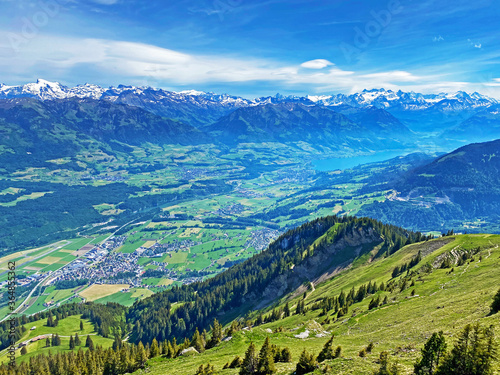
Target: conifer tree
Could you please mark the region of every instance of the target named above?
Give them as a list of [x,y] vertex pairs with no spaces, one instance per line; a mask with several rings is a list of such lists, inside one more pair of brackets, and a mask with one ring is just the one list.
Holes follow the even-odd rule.
[[140,369],[144,368],[147,360],[148,359],[146,351],[142,342],[139,342],[138,346],[137,346],[135,358],[135,363],[136,367]]
[[234,358],[228,366],[228,368],[238,368],[242,366],[243,362],[242,358],[238,356],[235,356]]
[[205,349],[203,344],[202,339],[197,328],[196,327],[195,333],[194,333],[190,344],[200,353],[204,351]]
[[157,338],[153,338],[153,339],[149,352],[149,357],[152,358],[159,356],[160,352],[157,340],[155,339]]
[[269,337],[267,337],[259,353],[258,372],[259,375],[270,375],[275,373],[276,371],[272,346],[271,346]]
[[330,339],[326,342],[323,348],[319,354],[317,360],[320,363],[328,359],[332,359],[336,357],[335,356],[333,348],[333,342],[334,336],[332,335]]
[[46,345],[44,346],[49,347],[51,346],[51,342],[50,338],[47,337],[46,340]]
[[179,350],[175,336],[172,340],[172,358],[176,357]]
[[373,375],[397,375],[399,374],[399,370],[397,364],[391,364],[389,360],[389,353],[386,351],[382,351],[380,354],[379,358],[380,366],[379,370]]
[[414,366],[414,373],[418,375],[422,375],[426,374],[430,375],[434,374],[441,361],[446,353],[446,343],[442,330],[438,333],[433,333],[433,334],[426,343],[421,351],[422,356],[417,362]]
[[168,353],[168,344],[167,340],[164,340],[161,345],[161,354],[163,355],[167,355]]
[[72,350],[75,348],[75,343],[72,335],[70,336],[69,345],[69,349]]
[[245,354],[239,373],[241,375],[249,375],[256,374],[258,366],[258,358],[256,354],[256,350],[255,345],[251,342]]
[[450,354],[445,358],[437,369],[436,374],[443,375],[488,375],[493,373],[493,363],[497,356],[497,345],[495,341],[493,326],[486,328],[481,327],[478,323],[472,325],[468,324],[459,335],[457,341],[452,349]]
[[89,335],[87,335],[86,342],[85,346],[89,348],[89,350],[94,350],[94,346],[93,341]]
[[20,354],[23,355],[27,354],[28,352],[26,346],[23,346],[21,349]]
[[309,353],[304,349],[299,358],[299,360],[296,366],[296,370],[295,372],[297,375],[301,375],[306,374],[315,370],[316,369],[318,365],[314,355],[315,354]]
[[288,317],[292,314],[291,313],[289,305],[289,302],[287,302],[284,308],[284,317]]
[[83,331],[84,327],[83,322],[84,321],[80,320],[80,330]]
[[75,333],[75,337],[74,340],[75,346],[79,346],[81,345],[81,341],[78,335],[78,333]]
[[491,307],[491,314],[494,314],[500,311],[500,288],[494,297]]
[[334,357],[336,358],[340,358],[342,353],[342,348],[340,345],[336,348]]
[[286,347],[282,349],[280,355],[280,362],[291,362],[292,360],[292,356],[289,348],[287,347]]
[[218,321],[214,318],[212,329],[212,335],[210,340],[207,344],[207,349],[212,348],[216,346],[221,342],[222,338],[222,327]]

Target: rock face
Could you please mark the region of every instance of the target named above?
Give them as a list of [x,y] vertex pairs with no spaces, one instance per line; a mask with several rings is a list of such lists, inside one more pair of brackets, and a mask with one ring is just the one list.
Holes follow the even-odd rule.
[[[309,284],[325,280],[332,277],[341,271],[349,267],[353,260],[360,255],[364,245],[373,244],[374,247],[383,242],[383,238],[370,227],[354,228],[338,241],[331,245],[323,249],[315,251],[314,255],[298,266],[294,267],[271,282],[269,286],[259,295],[262,296],[262,301],[257,308],[259,308],[287,293],[294,291],[298,294],[307,290],[309,286],[304,286],[305,283]],[[297,238],[283,238],[281,246],[285,248],[300,240]],[[338,262],[338,258],[347,259],[342,262]]]
[[181,351],[179,355],[182,356],[198,354],[200,353],[193,347],[190,347]]

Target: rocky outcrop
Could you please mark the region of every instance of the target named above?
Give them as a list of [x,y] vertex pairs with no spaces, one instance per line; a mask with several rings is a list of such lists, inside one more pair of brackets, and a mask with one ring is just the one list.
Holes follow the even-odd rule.
[[[316,248],[313,255],[297,266],[292,267],[289,271],[279,276],[270,283],[262,293],[255,292],[254,294],[257,300],[261,300],[257,308],[261,308],[280,297],[290,292],[297,291],[297,294],[305,291],[309,288],[309,282],[315,284],[326,280],[334,276],[341,271],[349,267],[354,259],[359,256],[366,244],[373,244],[373,248],[383,242],[383,238],[370,227],[355,227],[334,243],[328,246],[321,248]],[[300,240],[298,238],[283,238],[281,244],[282,248],[288,248]],[[303,286],[306,282],[308,286]]]

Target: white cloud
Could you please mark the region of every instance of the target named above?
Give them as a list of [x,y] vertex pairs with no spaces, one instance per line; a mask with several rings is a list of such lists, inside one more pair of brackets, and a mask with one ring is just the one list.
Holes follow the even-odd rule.
[[436,35],[433,39],[433,41],[436,42],[444,41],[444,38],[440,35],[438,36],[436,38]]
[[[0,58],[0,70],[4,76],[18,81],[27,81],[37,77],[64,82],[70,80],[78,80],[86,73],[93,77],[92,71],[106,77],[107,82],[164,87],[198,87],[202,85],[252,84],[258,82],[265,82],[269,85],[276,85],[278,90],[298,90],[311,93],[352,92],[359,91],[365,88],[376,88],[383,87],[387,89],[426,92],[467,90],[473,86],[464,82],[448,82],[445,75],[418,75],[401,70],[370,72],[358,72],[340,69],[328,60],[319,59],[308,61],[299,65],[288,64],[277,61],[255,58],[192,54],[140,43],[99,39],[81,39],[40,34],[20,45],[19,52],[14,52],[8,42],[8,33],[0,31]],[[9,84],[14,82],[3,82]]]
[[469,44],[475,48],[481,49],[482,47],[482,43],[478,43],[474,42],[470,39],[466,40],[470,43]]
[[314,59],[316,60],[311,60],[303,63],[302,62],[301,67],[311,69],[322,69],[326,67],[334,65],[333,63],[327,60],[323,59]]

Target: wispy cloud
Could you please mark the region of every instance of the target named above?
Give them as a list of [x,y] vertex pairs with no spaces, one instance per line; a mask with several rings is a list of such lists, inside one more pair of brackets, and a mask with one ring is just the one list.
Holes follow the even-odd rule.
[[482,43],[474,42],[470,39],[467,40],[472,47],[480,49],[482,48]]
[[[101,39],[81,39],[40,34],[35,42],[31,43],[14,55],[0,57],[0,68],[6,75],[27,81],[40,76],[49,79],[57,80],[75,73],[77,77],[85,76],[84,72],[97,71],[109,78],[107,82],[152,85],[163,87],[178,87],[226,84],[226,86],[245,84],[265,83],[269,86],[276,86],[278,90],[299,90],[313,93],[330,92],[354,92],[366,88],[379,87],[427,92],[440,90],[445,91],[470,88],[470,83],[448,81],[445,76],[437,74],[430,75],[416,74],[403,70],[365,72],[339,69],[333,62],[323,59],[313,59],[297,65],[273,60],[252,58],[245,56],[204,55],[187,53],[159,47],[149,44]],[[0,40],[7,41],[6,32],[0,32]],[[3,49],[10,47],[4,44]]]

